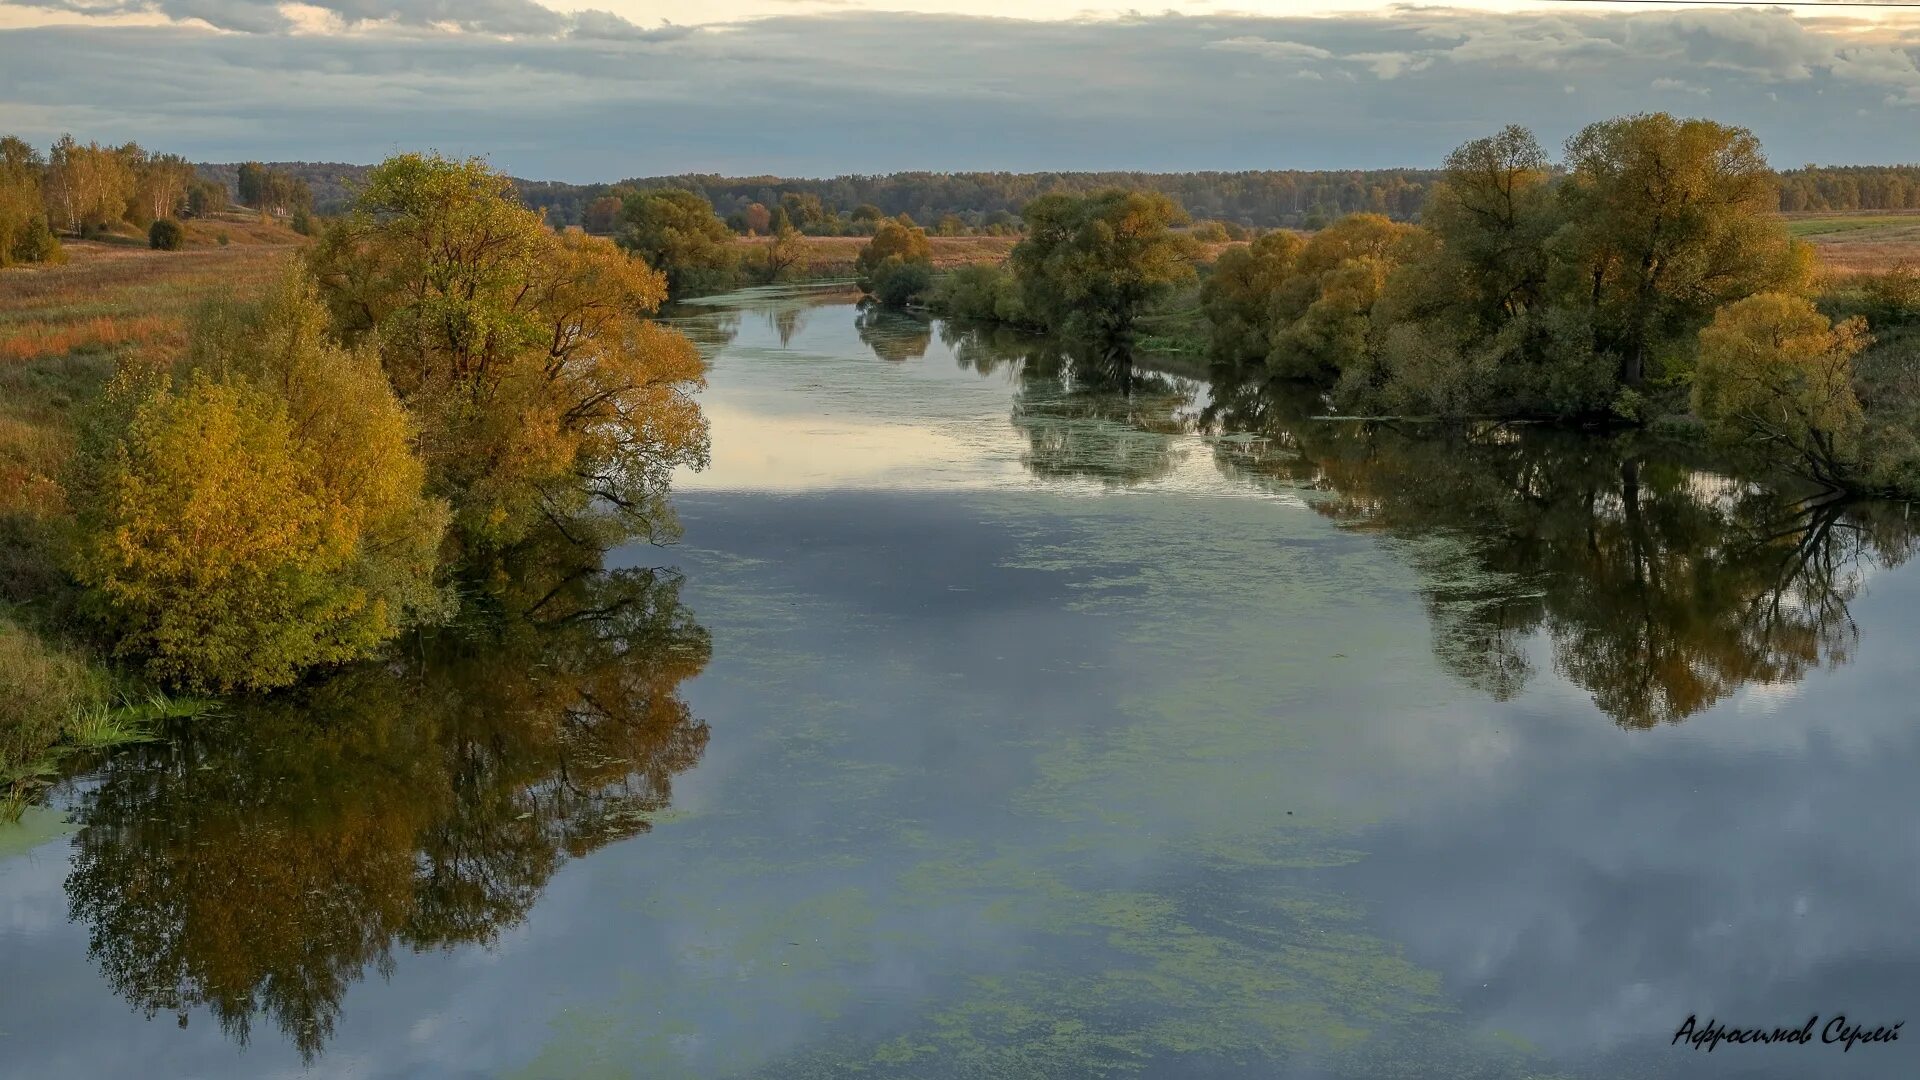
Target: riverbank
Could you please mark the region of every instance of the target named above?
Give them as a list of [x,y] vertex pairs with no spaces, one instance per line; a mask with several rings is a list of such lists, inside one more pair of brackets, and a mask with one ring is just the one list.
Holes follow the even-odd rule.
[[192,223],[187,251],[160,252],[119,240],[66,242],[67,263],[0,271],[0,696],[0,821],[17,814],[26,796],[67,751],[136,739],[148,722],[195,706],[174,701],[122,673],[97,650],[80,627],[77,596],[61,566],[61,546],[70,518],[59,480],[76,446],[76,411],[106,384],[122,357],[137,351],[165,363],[185,349],[187,318],[207,298],[258,293],[302,239],[281,225],[254,221]]

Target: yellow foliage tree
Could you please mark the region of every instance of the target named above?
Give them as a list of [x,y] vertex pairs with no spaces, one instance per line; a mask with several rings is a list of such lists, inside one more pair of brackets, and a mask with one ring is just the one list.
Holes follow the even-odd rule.
[[1712,436],[1723,443],[1757,445],[1813,478],[1835,487],[1848,486],[1857,464],[1864,417],[1853,387],[1853,359],[1869,342],[1864,321],[1857,318],[1833,324],[1805,298],[1774,293],[1753,295],[1720,309],[1700,335],[1700,347],[1692,392],[1694,408]]
[[603,238],[549,231],[539,215],[517,204],[509,181],[476,159],[463,162],[411,154],[393,158],[372,171],[353,211],[332,228],[309,257],[338,328],[349,343],[373,343],[401,399],[419,419],[431,490],[452,502],[457,530],[469,545],[490,549],[520,541],[536,523],[547,521],[580,541],[609,542],[634,531],[653,536],[673,525],[663,497],[673,468],[705,465],[706,425],[691,394],[703,384],[703,363],[686,337],[646,319],[666,297],[665,279]]
[[1264,357],[1269,370],[1287,377],[1308,378],[1334,374],[1365,357],[1373,305],[1382,293],[1389,272],[1404,261],[1421,234],[1415,226],[1394,222],[1378,214],[1353,214],[1304,240],[1287,233],[1268,234],[1242,254],[1226,254],[1201,299],[1215,327],[1215,352],[1224,358],[1246,360]]
[[123,369],[93,418],[70,490],[82,524],[75,569],[118,634],[120,653],[144,658],[150,675],[196,689],[263,689],[286,685],[310,667],[365,658],[408,625],[444,615],[447,601],[433,580],[447,515],[444,505],[423,496],[424,469],[412,450],[412,427],[371,352],[342,350],[326,338],[326,314],[309,281],[297,274],[284,279],[257,308],[212,308],[198,321],[191,356],[173,376],[130,365]]

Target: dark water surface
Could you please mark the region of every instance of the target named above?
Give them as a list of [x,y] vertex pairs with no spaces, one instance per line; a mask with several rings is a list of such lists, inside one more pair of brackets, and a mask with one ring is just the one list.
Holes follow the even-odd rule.
[[[410,646],[407,656],[107,759],[0,841],[0,1074],[9,1077],[893,1077],[1920,1076],[1920,1028],[1886,1045],[1820,1045],[1826,1021],[1920,1024],[1919,580],[1905,508],[1796,501],[1657,441],[1500,428],[1449,436],[1307,419],[1311,408],[1273,390],[1063,358],[1027,340],[858,310],[842,300],[763,293],[690,310],[681,323],[710,350],[713,469],[677,482],[682,543],[614,552],[608,574],[552,572],[514,586],[495,619]],[[1815,1025],[1813,1046],[1670,1046],[1689,1013],[1743,1027]]]

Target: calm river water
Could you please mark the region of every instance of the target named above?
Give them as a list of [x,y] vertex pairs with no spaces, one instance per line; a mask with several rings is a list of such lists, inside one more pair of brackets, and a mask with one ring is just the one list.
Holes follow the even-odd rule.
[[[0,841],[0,1074],[9,1077],[1900,1077],[1920,1075],[1920,1027],[1891,1044],[1822,1045],[1825,1024],[1920,1024],[1919,569],[1904,506],[1834,507],[1776,495],[1658,441],[1489,428],[1451,437],[1319,420],[1289,395],[1144,363],[1122,372],[1007,335],[858,310],[846,296],[768,291],[684,309],[678,321],[709,350],[713,467],[675,482],[681,542],[612,552],[605,572],[547,570],[475,600],[482,613],[382,664],[98,761]],[[1681,1024],[1798,1028],[1817,1013],[1811,1045],[1672,1045]]]

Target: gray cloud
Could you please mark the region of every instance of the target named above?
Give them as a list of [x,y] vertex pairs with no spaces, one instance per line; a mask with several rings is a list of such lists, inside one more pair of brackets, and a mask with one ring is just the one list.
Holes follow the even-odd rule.
[[[87,137],[128,138],[206,158],[373,160],[400,147],[483,154],[520,175],[590,180],[685,170],[818,174],[914,168],[1304,168],[1432,165],[1457,143],[1514,122],[1529,125],[1550,145],[1592,119],[1651,109],[1701,113],[1754,128],[1777,161],[1880,161],[1912,155],[1886,132],[1914,119],[1901,105],[1920,104],[1914,23],[1796,19],[1783,11],[1514,13],[1405,8],[1391,17],[1142,17],[1105,21],[1046,22],[874,13],[773,18],[721,28],[641,27],[601,10],[566,17],[526,0],[325,0],[342,19],[466,27],[481,33],[215,34],[190,27],[46,28],[0,32],[0,110],[20,132],[42,142],[69,128]],[[237,28],[248,12],[269,9],[243,0],[137,0]],[[90,0],[65,0],[71,10],[125,10]]]
[[695,28],[668,23],[652,29],[643,28],[616,14],[601,10],[587,9],[575,13],[572,18],[571,36],[576,38],[612,41],[640,41],[657,42],[678,40],[695,33]]
[[568,21],[560,13],[529,0],[304,0],[311,4],[333,12],[349,22],[392,22],[402,25],[452,25],[464,30],[488,33],[542,35],[560,33]]
[[253,33],[266,33],[287,30],[293,25],[280,11],[278,5],[264,0],[35,0],[30,6],[87,15],[107,16],[131,14],[160,14],[177,21],[198,20],[220,29]]

